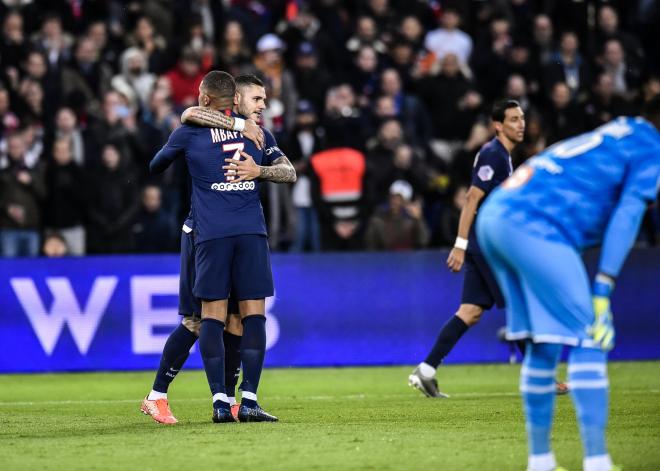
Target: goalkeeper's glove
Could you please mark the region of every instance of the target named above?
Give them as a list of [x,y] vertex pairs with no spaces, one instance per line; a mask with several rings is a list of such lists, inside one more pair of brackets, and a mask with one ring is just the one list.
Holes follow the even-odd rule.
[[593,339],[600,347],[603,351],[609,351],[614,347],[615,333],[612,314],[610,304],[610,296],[614,286],[614,280],[607,275],[598,274],[593,286],[593,305],[595,317],[594,322],[590,328],[589,333]]

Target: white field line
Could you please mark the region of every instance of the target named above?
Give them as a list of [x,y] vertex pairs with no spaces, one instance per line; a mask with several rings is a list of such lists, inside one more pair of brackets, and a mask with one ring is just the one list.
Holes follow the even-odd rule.
[[[139,404],[142,399],[138,398],[132,399],[85,400],[22,401],[0,401],[0,407],[7,406],[33,406],[56,405],[109,404],[119,404],[128,403]],[[359,400],[373,398],[396,398],[411,397],[411,394],[400,393],[402,394],[370,395],[366,394],[344,395],[288,396],[267,396],[271,400],[291,400],[295,401],[306,400],[318,401],[335,400]],[[518,392],[508,392],[478,393],[475,392],[461,393],[451,394],[451,398],[464,398],[515,397],[521,394]],[[660,389],[630,389],[626,390],[616,390],[617,393],[633,393],[660,394]],[[173,403],[211,402],[211,398],[188,398],[186,399],[173,399]]]

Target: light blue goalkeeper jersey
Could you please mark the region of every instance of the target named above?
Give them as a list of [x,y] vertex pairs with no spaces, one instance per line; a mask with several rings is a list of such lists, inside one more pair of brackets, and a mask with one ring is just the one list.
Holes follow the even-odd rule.
[[660,181],[660,133],[647,121],[639,117],[634,118],[620,117],[592,131],[553,145],[521,166],[502,186],[493,192],[487,202],[500,215],[525,228],[529,234],[569,244],[581,251],[587,247],[603,244],[600,270],[616,276],[635,237],[647,203],[656,199]]

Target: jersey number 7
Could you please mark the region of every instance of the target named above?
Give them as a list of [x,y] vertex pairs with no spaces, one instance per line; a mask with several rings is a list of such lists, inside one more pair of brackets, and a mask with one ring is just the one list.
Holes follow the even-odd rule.
[[[230,143],[222,145],[222,149],[224,153],[233,152],[231,159],[239,161],[241,157],[241,151],[243,151],[245,143],[241,142],[236,143]],[[228,175],[226,177],[227,181],[231,181],[235,179],[234,178],[235,170],[229,170],[227,172]]]

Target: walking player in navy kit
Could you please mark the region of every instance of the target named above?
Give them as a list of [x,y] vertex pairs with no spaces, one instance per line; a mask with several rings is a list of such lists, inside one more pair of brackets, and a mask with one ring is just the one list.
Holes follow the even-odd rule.
[[[223,331],[227,315],[227,299],[231,288],[238,300],[243,326],[243,336],[241,344],[241,360],[243,367],[242,400],[238,415],[240,421],[273,421],[278,419],[259,408],[256,394],[265,354],[265,298],[274,294],[265,222],[259,198],[259,181],[292,182],[296,179],[294,168],[278,147],[272,135],[266,130],[264,149],[260,150],[238,132],[184,125],[172,133],[167,143],[150,163],[151,170],[156,172],[181,155],[185,156],[192,179],[192,209],[195,221],[196,277],[193,292],[202,302],[202,318],[199,340],[200,349],[213,399],[213,422],[233,422],[225,389]],[[258,120],[265,107],[266,94],[263,84],[255,76],[243,76],[236,79],[237,92],[234,103],[238,116]],[[200,86],[200,104],[217,111],[223,110],[227,96],[234,96],[234,82],[229,74],[215,71],[207,74]]]
[[449,397],[439,390],[435,376],[437,367],[467,330],[478,322],[483,312],[489,309],[495,304],[500,308],[504,307],[503,297],[477,243],[474,230],[474,222],[478,206],[490,192],[512,174],[512,164],[510,154],[514,147],[523,140],[525,127],[524,113],[517,102],[512,100],[506,100],[495,103],[491,116],[497,135],[481,148],[475,159],[472,174],[472,182],[467,194],[467,201],[461,212],[457,238],[447,260],[450,271],[457,272],[465,265],[465,269],[461,304],[456,314],[449,319],[443,327],[431,351],[424,362],[420,363],[409,377],[409,383],[429,397]]

